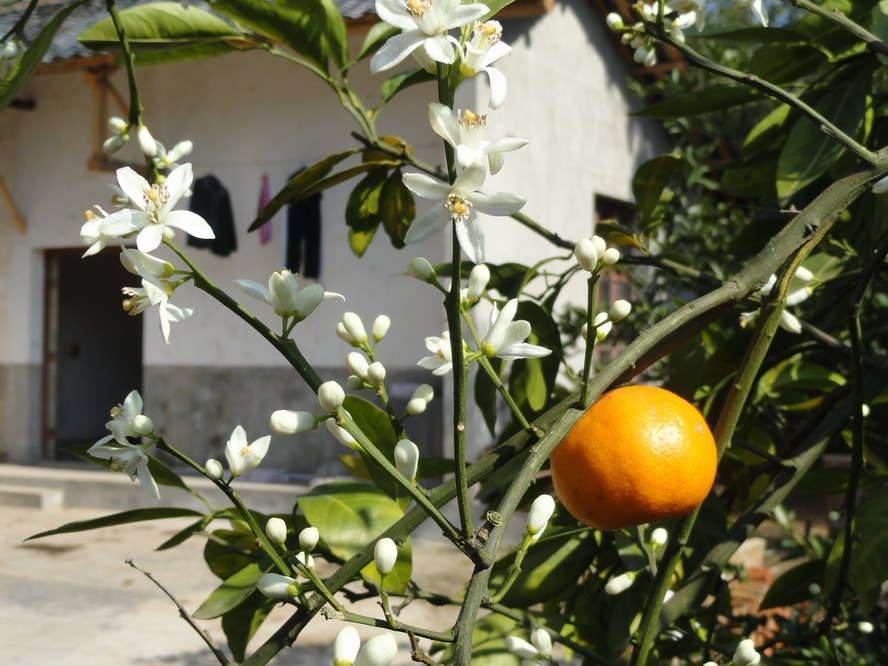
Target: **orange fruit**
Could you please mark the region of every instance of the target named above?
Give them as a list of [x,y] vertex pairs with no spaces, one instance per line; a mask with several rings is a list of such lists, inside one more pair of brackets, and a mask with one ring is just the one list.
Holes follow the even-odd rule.
[[717,468],[717,453],[714,439],[703,417],[695,407],[679,396],[665,389],[649,386],[628,386],[605,393],[595,401],[551,454],[551,467],[556,493],[569,512],[582,523],[603,530],[612,530],[684,515],[702,503],[712,486]]

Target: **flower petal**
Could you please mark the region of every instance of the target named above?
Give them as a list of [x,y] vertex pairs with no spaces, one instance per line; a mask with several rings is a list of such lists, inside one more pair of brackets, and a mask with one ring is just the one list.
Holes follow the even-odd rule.
[[148,253],[156,249],[161,244],[164,230],[164,225],[157,223],[151,223],[144,227],[139,233],[137,237],[137,247],[140,251]]
[[[466,168],[458,175],[453,184],[452,188],[462,190],[468,193],[474,193],[480,188],[484,181],[486,174],[483,166],[475,166]],[[470,196],[470,200],[473,198]]]
[[409,189],[415,194],[424,198],[442,200],[446,198],[452,189],[450,185],[443,183],[424,174],[412,173],[408,173],[403,175],[402,179],[405,185]]
[[169,196],[167,202],[161,206],[158,215],[159,219],[164,220],[168,211],[175,207],[181,197],[189,191],[193,180],[193,175],[191,163],[186,163],[172,170],[168,176],[165,182]]
[[467,25],[472,22],[481,18],[490,11],[486,5],[481,3],[474,3],[472,4],[460,5],[447,12],[447,15],[441,26],[442,32],[450,29]]
[[456,234],[461,247],[469,260],[476,264],[480,264],[484,262],[485,256],[485,235],[478,222],[477,215],[471,213],[469,218],[456,223]]
[[215,239],[215,234],[207,221],[199,215],[187,210],[177,210],[169,213],[164,220],[165,225],[179,228],[194,237],[204,239]]
[[529,140],[522,137],[502,137],[491,142],[484,147],[484,152],[488,154],[495,153],[509,152],[517,150],[528,144]]
[[551,354],[551,350],[540,346],[527,343],[519,343],[507,348],[496,354],[497,357],[506,360],[513,360],[525,358],[539,358],[547,356]]
[[108,237],[116,237],[123,236],[141,229],[152,222],[152,217],[143,211],[130,209],[124,209],[111,214],[107,217],[102,219],[98,227],[98,232],[102,235]]
[[273,305],[268,288],[254,281],[245,279],[234,280],[235,285],[244,293],[249,296],[265,302],[269,305]]
[[448,107],[439,103],[431,103],[429,106],[429,118],[430,124],[433,130],[453,147],[459,146],[459,123],[456,114]]
[[489,195],[478,192],[474,192],[469,195],[469,199],[478,211],[490,215],[494,215],[501,216],[510,215],[521,209],[526,202],[525,198],[518,195],[505,193],[498,193],[495,195]]
[[370,62],[371,73],[376,73],[390,69],[402,61],[422,44],[425,38],[418,30],[411,30],[392,37],[375,53]]
[[382,21],[403,30],[407,31],[416,29],[416,22],[406,13],[406,5],[403,1],[393,0],[376,0],[375,7],[377,14]]
[[142,486],[154,499],[159,500],[160,498],[159,490],[156,482],[148,469],[148,459],[146,457],[139,461],[137,469],[138,478]]
[[525,320],[518,320],[510,323],[506,326],[502,340],[500,345],[502,350],[507,350],[511,347],[520,343],[527,339],[531,332],[531,324]]
[[295,313],[300,319],[304,319],[312,313],[324,299],[324,294],[323,287],[319,284],[312,284],[299,291],[295,299],[294,306]]
[[500,171],[504,163],[504,156],[499,152],[491,152],[487,154],[488,160],[489,171],[491,175],[494,175]]
[[507,89],[507,84],[505,75],[497,69],[490,67],[486,67],[482,69],[488,76],[490,87],[490,91],[489,108],[495,110],[499,108],[505,100]]
[[446,64],[450,64],[454,62],[456,58],[456,52],[452,43],[443,35],[437,35],[433,37],[428,37],[423,41],[423,45],[430,58],[435,61]]
[[150,190],[151,187],[148,181],[128,166],[117,170],[117,175],[118,183],[125,194],[137,208],[144,211],[146,207],[145,200],[145,191]]
[[430,237],[445,227],[450,218],[450,213],[442,201],[438,203],[425,213],[417,218],[413,220],[405,235],[404,240],[406,244],[412,244],[420,242]]

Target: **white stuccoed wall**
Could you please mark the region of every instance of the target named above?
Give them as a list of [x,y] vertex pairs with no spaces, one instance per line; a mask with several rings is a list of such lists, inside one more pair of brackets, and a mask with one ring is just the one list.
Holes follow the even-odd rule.
[[[505,38],[515,52],[499,65],[509,80],[509,95],[503,108],[488,115],[488,138],[514,134],[532,139],[528,147],[507,156],[505,168],[483,190],[517,192],[529,198],[524,212],[571,240],[592,234],[594,192],[631,201],[630,179],[637,165],[666,147],[654,126],[625,116],[633,107],[624,90],[625,68],[606,38],[605,27],[583,0],[566,0],[545,17],[504,21]],[[352,120],[323,83],[286,62],[257,52],[177,65],[137,70],[147,125],[168,146],[187,138],[196,144],[191,160],[196,176],[214,173],[230,191],[238,233],[238,251],[226,258],[195,249],[190,252],[207,274],[273,327],[278,326],[269,307],[241,296],[231,282],[238,277],[263,282],[280,263],[279,227],[271,244],[261,246],[258,235],[244,232],[255,214],[262,173],[268,173],[274,193],[296,169],[354,145]],[[92,103],[81,73],[46,75],[33,79],[23,96],[37,101],[36,111],[5,110],[0,116],[1,169],[29,226],[26,235],[17,234],[4,212],[0,213],[0,365],[36,368],[42,362],[43,249],[78,246],[82,211],[96,202],[106,206],[113,174],[87,171],[85,163],[92,150]],[[349,251],[343,210],[353,181],[323,193],[322,283],[327,290],[345,294],[348,302],[328,301],[296,329],[295,337],[309,361],[319,368],[341,369],[348,347],[334,336],[334,326],[346,309],[360,313],[368,328],[378,313],[389,314],[394,324],[379,351],[388,368],[410,370],[425,352],[423,336],[439,334],[445,325],[437,291],[399,274],[411,258],[423,255],[433,262],[449,260],[449,231],[405,251],[394,250],[381,230],[362,260]],[[174,302],[197,310],[190,320],[173,326],[170,346],[162,343],[154,311],[145,316],[144,364],[147,368],[272,368],[284,365],[277,355],[246,326],[192,287],[178,291]],[[400,94],[383,113],[379,133],[402,136],[429,162],[441,161],[441,142],[427,126],[427,105],[435,96],[434,86],[427,84]],[[534,263],[543,256],[562,253],[511,219],[486,219],[488,261]],[[484,75],[463,84],[457,95],[457,106],[484,113],[488,97]],[[7,424],[5,448],[14,459],[33,458],[36,443],[20,441],[37,433]],[[369,103],[383,76],[371,77],[364,63],[353,70],[352,82]],[[582,285],[576,280],[566,297],[582,299]],[[217,428],[216,440],[229,434],[232,423]],[[124,92],[127,82],[119,72],[114,83]],[[267,405],[311,409],[312,404]],[[418,213],[430,204],[417,199]]]

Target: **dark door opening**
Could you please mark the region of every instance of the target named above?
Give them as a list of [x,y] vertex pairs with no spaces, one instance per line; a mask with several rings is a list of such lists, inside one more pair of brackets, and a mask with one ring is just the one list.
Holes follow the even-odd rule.
[[142,317],[128,317],[122,308],[121,287],[139,285],[138,278],[122,268],[117,250],[109,249],[97,255],[81,259],[82,250],[59,250],[46,252],[46,303],[43,452],[46,459],[69,458],[63,451],[68,446],[93,442],[108,434],[104,424],[109,420],[109,409],[122,402],[131,389],[142,390]]

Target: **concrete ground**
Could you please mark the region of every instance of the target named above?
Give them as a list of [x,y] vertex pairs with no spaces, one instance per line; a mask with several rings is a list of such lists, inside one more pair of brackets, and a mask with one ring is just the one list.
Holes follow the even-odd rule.
[[[119,509],[57,506],[44,509],[0,504],[0,663],[21,666],[71,665],[76,666],[200,666],[218,663],[195,633],[179,616],[174,604],[147,578],[124,562],[129,558],[153,575],[180,600],[186,609],[192,612],[220,582],[202,563],[203,539],[193,538],[171,551],[155,552],[156,547],[192,521],[186,518],[125,525],[87,532],[53,536],[25,542],[26,537],[70,522],[95,518]],[[414,578],[438,592],[456,593],[469,576],[471,568],[465,558],[455,558],[443,543],[428,537],[414,541]],[[332,640],[344,623],[317,618],[292,649],[280,655],[274,663],[288,665],[332,664]],[[405,622],[443,631],[452,625],[457,609],[439,609],[414,601],[401,616]],[[252,644],[255,648],[289,615],[282,607],[268,618]],[[199,622],[224,647],[224,637],[218,621]],[[364,600],[353,609],[367,615],[380,615],[374,600]],[[406,638],[395,664],[411,664]],[[365,640],[381,630],[359,626],[359,632]],[[104,478],[129,481],[120,475],[102,473]]]

